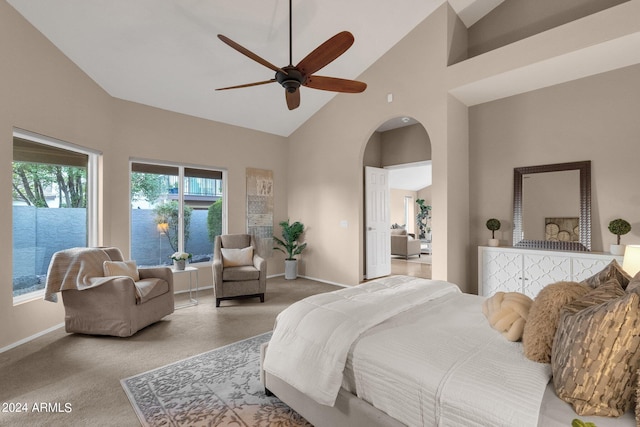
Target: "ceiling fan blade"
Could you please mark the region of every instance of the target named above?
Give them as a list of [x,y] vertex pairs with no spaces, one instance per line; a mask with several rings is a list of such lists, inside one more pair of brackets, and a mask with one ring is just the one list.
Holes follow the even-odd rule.
[[312,75],[313,76],[308,76],[304,86],[306,86],[315,89],[339,92],[348,93],[359,93],[365,91],[367,84],[359,81],[337,78]]
[[270,79],[270,80],[245,84],[215,89],[216,90],[224,90],[241,88],[254,86],[272,83],[277,81],[275,80],[277,79]]
[[354,37],[349,31],[344,31],[337,34],[323,43],[299,62],[296,68],[298,68],[303,75],[310,75],[316,72],[337,58],[347,50],[349,49],[354,42]]
[[289,110],[293,110],[299,107],[300,103],[300,92],[298,88],[293,92],[289,92],[289,91],[285,89],[285,93],[287,105]]
[[278,71],[284,73],[286,76],[287,72],[276,66],[267,61],[256,54],[245,48],[222,34],[218,34],[218,38],[225,43],[234,49],[253,60],[274,71]]

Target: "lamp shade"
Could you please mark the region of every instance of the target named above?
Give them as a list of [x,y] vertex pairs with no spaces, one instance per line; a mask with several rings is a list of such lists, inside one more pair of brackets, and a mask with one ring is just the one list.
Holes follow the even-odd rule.
[[626,245],[623,262],[623,270],[633,277],[640,271],[640,245]]

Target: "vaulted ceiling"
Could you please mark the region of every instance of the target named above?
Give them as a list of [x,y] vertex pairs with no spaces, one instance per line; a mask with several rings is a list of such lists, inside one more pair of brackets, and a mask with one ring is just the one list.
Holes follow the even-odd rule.
[[[111,96],[167,110],[284,136],[289,135],[336,95],[332,92],[301,88],[301,107],[290,112],[286,106],[283,88],[278,83],[225,91],[215,91],[216,88],[272,79],[274,72],[249,59],[218,40],[217,34],[223,34],[277,66],[286,66],[289,61],[289,2],[285,0],[6,0],[24,17]],[[355,79],[446,0],[405,0],[401,2],[377,0],[293,0],[293,60],[294,64],[336,33],[348,29],[355,37],[355,43],[349,50],[317,74]],[[504,0],[448,0],[468,27]]]

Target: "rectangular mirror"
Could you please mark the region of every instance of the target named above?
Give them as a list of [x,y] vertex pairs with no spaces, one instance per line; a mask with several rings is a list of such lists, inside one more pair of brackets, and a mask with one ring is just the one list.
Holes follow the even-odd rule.
[[583,251],[591,251],[591,204],[590,161],[575,162],[515,168],[514,173],[513,246],[520,247]]

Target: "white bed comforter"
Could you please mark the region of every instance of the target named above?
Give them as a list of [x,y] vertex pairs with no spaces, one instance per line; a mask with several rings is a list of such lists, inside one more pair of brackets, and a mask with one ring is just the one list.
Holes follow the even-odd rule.
[[481,311],[482,297],[466,294],[449,294],[394,317],[367,331],[355,343],[349,357],[346,377],[352,377],[355,383],[348,386],[360,397],[408,426],[468,427],[475,426],[534,427],[538,425],[538,415],[546,387],[551,374],[549,365],[532,362],[523,355],[521,344],[507,341],[502,335],[490,327]]
[[392,276],[355,287],[309,297],[292,305],[279,314],[264,362],[264,370],[283,380],[321,404],[333,406],[343,380],[343,372],[350,347],[359,336],[372,327],[396,315],[426,302],[451,293],[460,293],[459,287],[450,283],[403,276]]

